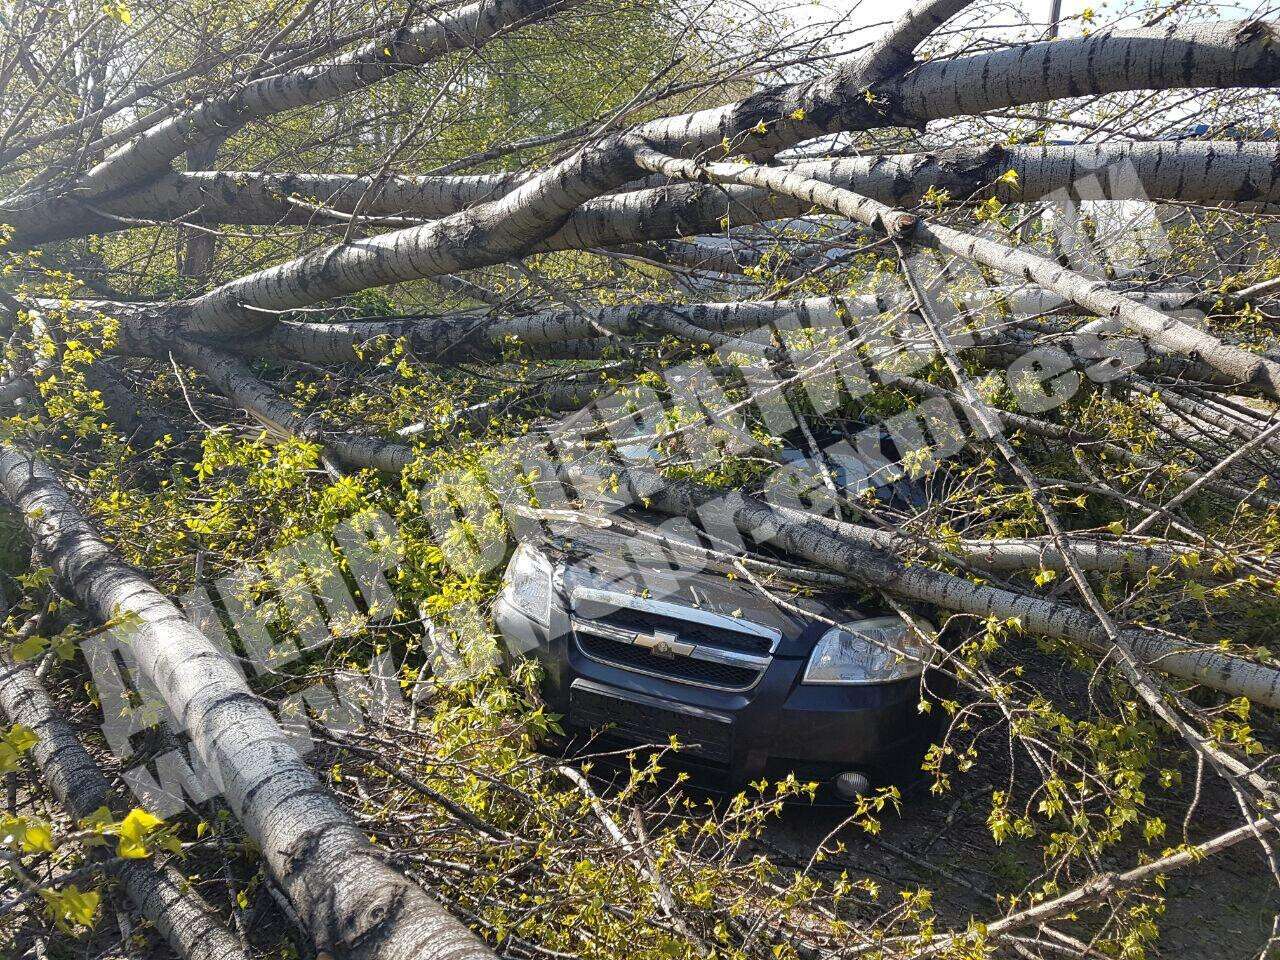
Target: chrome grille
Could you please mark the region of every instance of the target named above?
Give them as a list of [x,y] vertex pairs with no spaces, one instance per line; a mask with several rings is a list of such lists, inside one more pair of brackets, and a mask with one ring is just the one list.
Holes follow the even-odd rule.
[[634,633],[651,634],[660,631],[676,634],[684,642],[764,656],[770,653],[773,643],[771,637],[748,634],[706,623],[697,622],[652,611],[613,607],[597,601],[582,604],[581,617]]
[[644,649],[631,644],[580,633],[577,639],[580,649],[594,659],[646,673],[660,672],[664,676],[685,682],[731,690],[750,689],[758,679],[759,671],[753,668],[680,657],[665,661],[659,659]]
[[771,661],[771,654],[781,636],[777,630],[733,617],[672,603],[594,589],[579,588],[574,591],[572,624],[577,648],[590,659],[640,673],[694,685],[730,691],[745,691],[755,686]]

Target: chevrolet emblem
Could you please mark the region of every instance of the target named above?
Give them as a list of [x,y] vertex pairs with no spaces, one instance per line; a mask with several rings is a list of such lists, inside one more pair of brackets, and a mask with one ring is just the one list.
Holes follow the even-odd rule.
[[651,636],[636,635],[634,644],[648,650],[652,655],[666,659],[672,659],[676,656],[689,656],[694,649],[694,645],[679,642],[676,634],[665,631],[658,630]]

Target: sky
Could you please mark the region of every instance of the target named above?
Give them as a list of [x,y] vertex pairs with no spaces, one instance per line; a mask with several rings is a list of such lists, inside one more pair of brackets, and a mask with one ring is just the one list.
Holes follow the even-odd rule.
[[[837,15],[851,15],[852,22],[864,24],[894,19],[910,6],[910,0],[860,0],[821,0],[817,2],[795,2],[791,0],[777,0],[774,6],[785,7],[798,22],[827,22]],[[1087,4],[1082,0],[1062,0],[1063,16],[1078,15]],[[1027,9],[1041,8],[1040,17],[1047,20],[1050,8],[1050,0],[1034,0]],[[1094,8],[1101,7],[1101,3],[1093,2]]]
[[[829,23],[838,17],[847,17],[852,25],[865,25],[893,20],[910,6],[912,0],[764,0],[765,5],[786,10],[796,23]],[[1062,0],[1062,15],[1063,19],[1077,17],[1087,8],[1093,8],[1100,22],[1107,20],[1107,9],[1117,7],[1120,3],[1103,0]],[[1250,0],[1225,0],[1216,4],[1217,16],[1226,19],[1234,19],[1252,15],[1258,4]],[[1047,23],[1051,7],[1051,0],[1014,0],[1028,17]],[[1075,25],[1068,22],[1063,32],[1068,35],[1078,32],[1078,20]],[[1147,7],[1169,2],[1169,0],[1148,0]]]
[[[857,32],[856,38],[849,41],[848,46],[861,45],[875,38],[881,26],[893,21],[911,5],[912,0],[746,0],[776,12],[784,12],[797,26],[829,29],[838,22],[845,29],[874,27],[874,30]],[[1102,17],[1109,0],[1062,0],[1063,17],[1077,16],[1087,6],[1092,6]],[[1028,15],[1047,23],[1051,0],[1013,0]],[[1076,32],[1068,23],[1063,32],[1067,35]],[[838,42],[832,45],[832,49],[841,52],[844,45]]]

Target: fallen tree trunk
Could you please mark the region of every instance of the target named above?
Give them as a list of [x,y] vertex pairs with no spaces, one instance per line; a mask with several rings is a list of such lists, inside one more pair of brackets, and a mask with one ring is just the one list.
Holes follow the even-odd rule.
[[281,434],[310,440],[326,448],[344,465],[358,469],[369,467],[396,475],[414,459],[410,446],[375,437],[342,431],[325,431],[284,398],[255,377],[246,364],[238,358],[203,345],[181,342],[178,347],[179,355],[211,380],[223,395]]
[[[444,363],[497,356],[510,345],[537,357],[586,358],[588,348],[567,346],[571,343],[600,339],[602,327],[618,338],[659,332],[669,319],[716,334],[806,330],[837,333],[908,305],[901,296],[858,295],[775,301],[761,300],[690,304],[649,303],[503,316],[496,312],[465,312],[390,319],[355,319],[326,322],[280,320],[260,335],[233,339],[218,348],[270,360],[340,363],[376,360],[383,356],[377,342],[402,340],[421,360]],[[102,315],[119,322],[117,353],[165,358],[173,347],[163,336],[163,305],[84,299],[62,303],[39,299],[36,305],[51,311],[70,310],[77,315]],[[1031,317],[1075,307],[1071,301],[1056,293],[1032,287],[995,287],[983,290],[957,292],[947,303],[961,314],[985,315],[998,327],[1011,318]],[[1196,298],[1189,290],[1131,291],[1125,295],[1154,309],[1180,311]],[[967,331],[978,337],[982,329]]]
[[947,194],[944,203],[955,204],[995,197],[1006,203],[1026,203],[1050,196],[1055,200],[1164,200],[1256,210],[1280,203],[1280,147],[1273,143],[1226,140],[1215,141],[1112,143],[1040,146],[1008,146],[780,163],[795,173],[866,195],[891,206],[915,206],[928,195]]
[[[771,151],[834,132],[870,129],[898,122],[922,125],[929,121],[1069,97],[1143,89],[1173,89],[1190,85],[1228,88],[1272,84],[1280,77],[1280,59],[1275,50],[1273,24],[1257,20],[1129,31],[1099,32],[1086,37],[1017,45],[1012,48],[919,65],[901,78],[890,77],[874,85],[874,104],[865,97],[866,84],[853,66],[816,83],[772,88],[730,105],[645,123],[636,132],[657,149],[677,155],[691,155],[729,139],[740,151]],[[273,222],[290,217],[308,222],[306,210],[269,191],[272,181],[254,182],[264,175],[248,171],[223,179],[221,196],[201,195],[201,180],[170,181],[154,199],[170,203],[145,215],[163,218],[197,210],[211,222]],[[130,226],[82,207],[51,217],[42,200],[14,200],[0,207],[0,219],[19,228],[13,243],[25,245]],[[612,244],[714,232],[718,228],[690,229],[690,203],[680,215],[685,227],[666,231],[635,224]],[[602,235],[611,220],[624,227],[635,198],[625,194],[596,204]],[[1241,198],[1241,182],[1233,175],[1203,183],[1221,203]],[[243,178],[247,212],[267,204],[271,211],[239,219],[236,177]],[[747,207],[766,198],[748,191],[730,194],[736,207]],[[586,209],[566,227],[572,234],[582,234],[593,219]],[[323,193],[339,198],[350,195],[341,180],[328,179]],[[1136,162],[1157,162],[1168,153],[1135,151]],[[672,195],[645,191],[650,208],[656,199],[669,208]],[[725,196],[715,195],[720,211],[705,218],[714,225],[725,215]],[[405,203],[394,215],[415,215],[413,199],[400,194]],[[1158,198],[1162,175],[1149,176],[1150,198]],[[650,221],[676,216],[676,210],[649,210]],[[137,217],[145,212],[130,201],[117,200],[130,206],[119,215]],[[775,215],[791,215],[797,205],[786,202],[775,207]],[[423,188],[438,197],[437,185],[422,177]],[[185,143],[167,144],[163,153],[185,150]],[[436,200],[426,200],[421,210],[439,210]],[[144,136],[127,148],[142,151]],[[1069,165],[1056,164],[1058,176],[1070,171]],[[159,137],[163,124],[147,135]],[[125,170],[112,158],[111,169]]]
[[135,625],[129,631],[130,648],[143,675],[163,697],[172,715],[181,719],[203,767],[262,854],[318,949],[352,960],[492,960],[492,953],[428,894],[393,868],[308,768],[284,732],[220,650],[142,576],[118,558],[78,510],[54,473],[41,461],[13,445],[0,446],[0,491],[19,509],[37,549],[88,612],[101,622],[123,619]]
[[[665,150],[685,150],[714,133],[715,143],[740,127],[745,134],[764,121],[768,132],[751,149],[790,145],[821,133],[884,125],[894,114],[924,120],[1073,95],[1183,86],[1194,76],[1197,83],[1223,87],[1271,83],[1280,75],[1271,25],[1257,21],[1164,31],[1100,34],[1083,39],[1036,44],[919,67],[882,91],[888,108],[874,107],[839,84],[839,78],[779,97],[776,91],[726,107],[642,125],[625,143],[619,138],[586,149],[517,187],[500,200],[435,222],[312,253],[227,284],[187,304],[177,304],[167,318],[170,338],[180,331],[221,334],[253,332],[269,328],[275,312],[305,306],[370,287],[443,274],[494,263],[542,250],[606,246],[683,235],[688,223],[673,222],[666,233],[659,218],[646,217],[631,224],[631,235],[618,236],[619,210],[614,210],[604,230],[614,237],[587,236],[577,207],[638,177],[629,145],[644,139]],[[724,198],[715,192],[716,222],[724,220]],[[770,115],[762,120],[758,112],[767,104]]]
[[[224,136],[251,121],[306,105],[324,102],[370,85],[459,49],[480,45],[507,30],[571,6],[577,0],[482,0],[444,13],[435,11],[427,24],[412,28],[402,28],[375,38],[347,54],[326,62],[251,81],[229,96],[214,97],[162,121],[115,150],[77,180],[73,191],[83,196],[108,193],[144,183],[163,171],[189,148],[217,136]],[[84,206],[64,201],[50,209],[41,196],[27,194],[0,201],[0,219],[24,220],[36,224],[75,216]],[[60,199],[62,187],[57,188],[52,195]]]
[[[1274,143],[1202,142],[1022,146],[785,162],[785,169],[895,205],[914,206],[931,190],[951,205],[993,196],[1007,203],[1026,203],[1049,196],[1085,200],[1162,200],[1257,209],[1280,204],[1280,149]],[[395,176],[382,179],[343,174],[283,174],[237,170],[171,173],[140,190],[87,207],[73,195],[46,201],[55,210],[48,216],[5,214],[15,224],[18,244],[32,245],[79,235],[131,229],[130,219],[189,222],[208,225],[343,224],[357,206],[375,228],[379,219],[428,220],[451,215],[479,202],[493,200],[529,179],[529,173],[458,176]],[[777,216],[803,214],[803,205],[741,187],[721,197],[746,210],[756,206]],[[693,192],[652,186],[632,192],[685,210],[686,220],[697,207]],[[624,193],[592,201],[597,207],[618,209]],[[714,226],[693,232],[714,233]]]
[[[537,355],[552,344],[599,337],[601,327],[622,338],[660,330],[668,318],[713,334],[735,334],[752,331],[785,333],[802,329],[841,332],[859,320],[869,320],[907,304],[900,298],[863,295],[780,301],[753,301],[695,304],[641,304],[570,311],[542,312],[510,318],[480,315],[430,316],[406,320],[323,323],[281,321],[265,336],[235,345],[235,349],[265,358],[294,359],[320,363],[354,361],[377,355],[376,349],[362,356],[365,346],[380,337],[405,340],[409,348],[421,358],[438,362],[494,356],[512,340]],[[954,299],[958,311],[1007,310],[1016,318],[1048,313],[1070,303],[1059,295],[1040,290],[995,288],[960,294]],[[1185,304],[1190,295],[1180,292],[1134,294],[1135,298],[1161,308],[1175,309]]]
[[734,104],[649,122],[637,130],[656,149],[689,157],[729,140],[739,153],[783,148],[831,133],[901,124],[923,127],[928,121],[982,113],[1011,106],[1135,89],[1166,89],[1189,85],[1224,88],[1269,85],[1280,76],[1280,57],[1275,48],[1275,24],[1256,19],[1205,24],[1095,32],[1085,36],[1019,44],[1006,48],[923,63],[903,75],[872,84],[869,98],[858,60],[818,81],[766,89]]
[[[649,471],[611,466],[598,477],[585,467],[571,467],[571,478],[587,498],[597,499],[616,474],[620,497],[663,513],[730,526],[740,534],[889,593],[951,611],[1018,622],[1025,632],[1074,641],[1104,654],[1109,652],[1104,632],[1091,614],[1068,605],[984,585],[896,558],[852,525],[842,537],[807,516],[798,516],[741,493],[724,494],[687,481],[669,481]],[[1141,662],[1165,673],[1234,696],[1243,696],[1265,707],[1280,708],[1280,670],[1189,642],[1180,643],[1135,628],[1121,633]]]
[[[1073,561],[1085,571],[1137,575],[1182,561],[1192,567],[1209,566],[1194,548],[1173,544],[1146,545],[1118,543],[1095,538],[1072,537],[1066,546]],[[1063,552],[1047,538],[1001,538],[997,539],[966,539],[936,544],[939,554],[954,556],[969,565],[994,572],[1008,572],[1050,570],[1060,573],[1067,571]],[[798,520],[810,520],[823,526],[835,536],[853,539],[895,554],[910,548],[912,538],[903,534],[845,522],[821,515],[790,511],[774,505],[781,512]]]
[[380,285],[447,274],[506,261],[523,255],[535,244],[555,232],[580,204],[625,184],[640,172],[631,159],[634,148],[629,138],[615,136],[581,150],[496,200],[430,223],[310,253],[286,263],[243,276],[181,305],[168,315],[170,341],[179,333],[224,336],[254,334],[270,328],[280,312]]
[[[110,783],[56,707],[38,677],[33,664],[16,662],[0,653],[0,705],[11,723],[20,723],[31,729],[39,739],[30,753],[49,788],[75,821],[86,818],[103,806],[112,807]],[[248,960],[249,954],[240,939],[230,932],[184,877],[172,867],[147,860],[118,860],[112,871],[142,916],[149,920],[178,955],[188,960]]]
[[1105,282],[1087,277],[1043,256],[989,238],[971,234],[893,209],[879,201],[778,168],[713,163],[703,166],[642,149],[636,158],[645,169],[691,180],[708,179],[760,187],[831,210],[904,241],[953,253],[968,261],[1046,288],[1100,317],[1113,318],[1163,349],[1203,361],[1219,372],[1274,399],[1280,399],[1280,363],[1224,342],[1207,332],[1108,288]]

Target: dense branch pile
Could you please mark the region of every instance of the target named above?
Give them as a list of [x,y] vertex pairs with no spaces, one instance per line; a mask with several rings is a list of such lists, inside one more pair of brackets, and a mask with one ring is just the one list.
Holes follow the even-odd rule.
[[[1280,880],[1273,844],[1280,604],[1280,354],[1276,349],[1279,23],[1264,16],[1223,23],[1195,4],[1120,12],[1116,24],[1002,28],[1010,10],[921,0],[888,27],[802,30],[725,5],[524,0],[364,8],[335,0],[250,9],[183,4],[43,6],[20,0],[0,8],[0,325],[5,332],[0,487],[15,519],[4,589],[12,646],[0,659],[0,700],[10,724],[0,755],[13,800],[0,850],[14,889],[0,904],[23,951],[100,924],[98,875],[112,876],[172,949],[189,958],[269,953],[250,920],[270,913],[305,955],[378,958],[720,953],[733,956],[1134,955],[1154,936],[1155,878],[1247,842]],[[975,775],[991,840],[1038,844],[1027,880],[1000,890],[982,927],[934,912],[920,892],[885,906],[871,876],[821,877],[845,834],[827,836],[807,864],[755,856],[793,782],[710,809],[655,781],[645,758],[612,791],[536,750],[556,724],[537,707],[534,678],[487,668],[485,612],[512,525],[613,524],[676,551],[690,547],[603,513],[619,501],[701,526],[715,558],[770,594],[813,583],[869,595],[907,615],[927,604],[954,643],[913,621],[956,694],[920,700],[947,721],[925,765],[939,795]],[[150,710],[170,721],[158,744],[98,742],[92,648],[108,636],[136,675],[119,693],[131,724]],[[398,527],[393,566],[375,577],[354,560],[327,586],[305,551],[330,556],[368,507]],[[147,780],[157,759],[187,762],[185,813],[165,826],[112,793]],[[839,459],[856,448],[876,478],[924,477],[930,502],[910,509],[832,482]],[[345,714],[310,694],[381,680],[395,704]],[[849,823],[874,831],[897,792],[862,798]],[[311,623],[288,619],[285,600],[314,588],[327,597]],[[444,637],[474,669],[450,681],[438,648]],[[808,475],[781,466],[780,446],[803,447]],[[462,506],[454,524],[427,522],[442,502]],[[66,809],[43,819],[41,781]],[[885,430],[898,443],[900,463],[878,453]],[[395,673],[361,669],[392,651]]]

